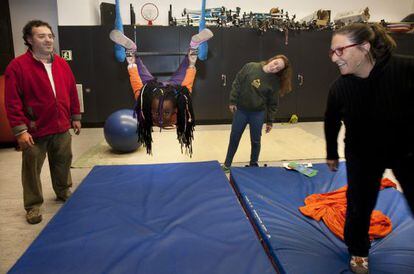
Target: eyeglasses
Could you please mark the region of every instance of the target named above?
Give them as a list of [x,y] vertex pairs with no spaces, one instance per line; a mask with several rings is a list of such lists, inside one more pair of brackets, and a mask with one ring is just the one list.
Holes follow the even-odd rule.
[[342,56],[343,55],[343,51],[347,48],[353,47],[358,45],[360,44],[356,43],[354,44],[353,44],[342,47],[337,48],[332,50],[331,48],[329,51],[329,56],[331,59],[334,53],[338,56]]

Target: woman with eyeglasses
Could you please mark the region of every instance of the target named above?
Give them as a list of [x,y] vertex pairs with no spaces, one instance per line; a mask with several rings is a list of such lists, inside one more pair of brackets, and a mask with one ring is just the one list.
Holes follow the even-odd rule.
[[325,135],[327,146],[327,164],[333,172],[338,166],[337,138],[342,122],[345,126],[345,153],[348,183],[347,198],[347,210],[344,234],[350,255],[350,269],[356,273],[368,273],[368,260],[370,241],[368,234],[371,214],[375,206],[380,186],[380,181],[386,168],[392,169],[403,190],[412,212],[414,212],[414,173],[410,170],[414,169],[414,110],[414,58],[392,54],[396,44],[380,25],[356,23],[344,27],[334,32],[331,43],[330,58],[338,67],[341,75],[330,88],[325,116]]

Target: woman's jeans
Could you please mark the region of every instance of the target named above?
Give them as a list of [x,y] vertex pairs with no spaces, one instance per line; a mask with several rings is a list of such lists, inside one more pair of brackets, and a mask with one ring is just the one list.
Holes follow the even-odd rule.
[[238,109],[234,114],[232,125],[229,144],[226,159],[224,165],[230,167],[237,149],[243,133],[248,123],[249,124],[250,130],[251,150],[250,161],[250,165],[257,165],[261,147],[261,139],[263,122],[264,122],[265,111],[246,111]]

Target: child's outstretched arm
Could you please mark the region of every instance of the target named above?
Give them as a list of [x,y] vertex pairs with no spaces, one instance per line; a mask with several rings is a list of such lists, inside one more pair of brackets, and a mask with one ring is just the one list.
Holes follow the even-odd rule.
[[187,56],[189,63],[188,67],[186,70],[185,76],[181,85],[182,86],[186,87],[190,92],[191,94],[194,81],[196,75],[196,71],[195,64],[197,60],[197,56],[198,52],[197,49],[192,49],[191,47],[189,51]]
[[197,59],[198,52],[198,48],[200,44],[207,41],[213,37],[213,35],[212,31],[206,28],[201,31],[195,35],[193,35],[191,39],[190,46],[188,54],[189,65],[186,71],[186,73],[183,81],[181,85],[181,86],[185,86],[190,92],[191,94],[194,81],[196,74],[196,70],[195,66]]
[[143,84],[142,80],[139,74],[137,65],[135,63],[135,56],[129,56],[128,58],[127,56],[128,67],[128,71],[130,79],[130,83],[134,94],[134,98],[137,99],[139,97]]

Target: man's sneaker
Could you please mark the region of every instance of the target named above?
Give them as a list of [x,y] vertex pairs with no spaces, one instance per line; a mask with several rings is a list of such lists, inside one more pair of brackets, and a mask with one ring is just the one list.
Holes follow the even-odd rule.
[[351,271],[354,273],[361,274],[365,274],[369,273],[368,264],[368,257],[351,256],[351,259],[349,264],[350,266]]
[[221,166],[221,167],[224,172],[225,174],[226,172],[226,174],[230,172],[230,167],[228,167],[224,165]]
[[42,215],[40,213],[40,209],[38,208],[32,208],[28,210],[27,209],[26,215],[26,219],[29,224],[36,224],[41,222],[42,220]]
[[250,163],[250,164],[244,166],[247,167],[259,167],[259,164],[257,163],[253,163],[255,164]]
[[212,38],[213,36],[213,35],[212,31],[207,28],[204,29],[198,33],[192,36],[190,44],[190,48],[196,49],[202,43]]
[[57,196],[56,200],[59,201],[65,202],[69,199],[72,194],[73,193],[69,190],[66,190],[63,194],[57,195]]

